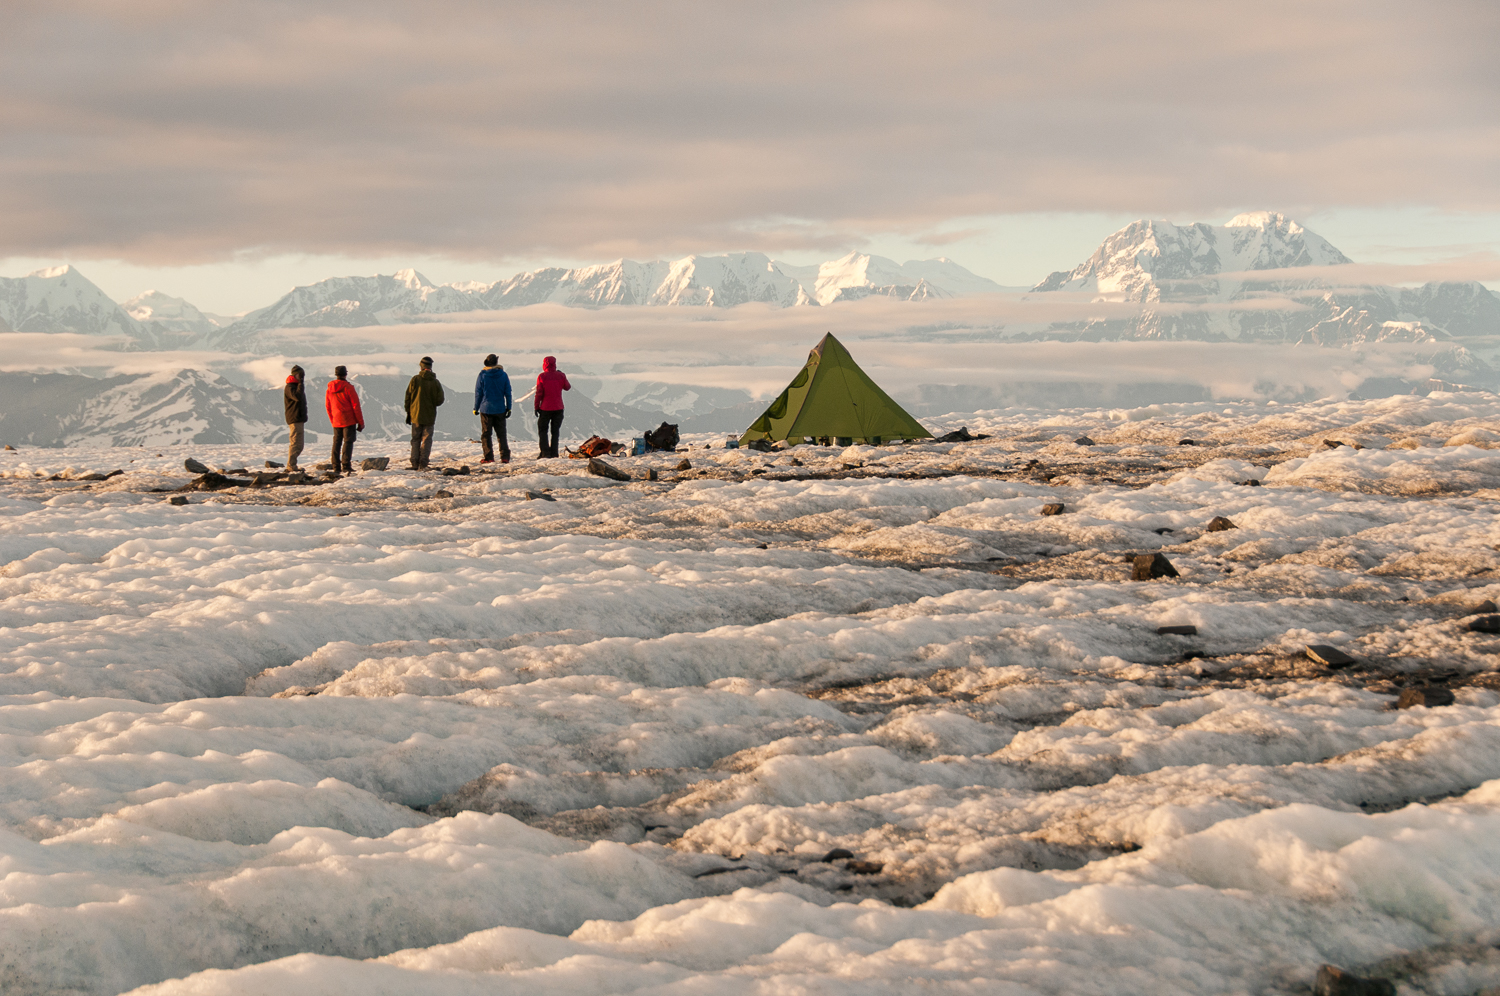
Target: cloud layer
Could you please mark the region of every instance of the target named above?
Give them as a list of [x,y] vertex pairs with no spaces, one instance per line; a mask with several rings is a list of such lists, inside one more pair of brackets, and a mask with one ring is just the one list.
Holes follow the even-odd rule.
[[955,219],[1025,211],[1111,211],[1204,216],[1232,207],[1420,204],[1467,211],[1500,207],[1500,81],[1490,61],[1500,13],[1492,2],[1453,2],[1432,10],[1401,2],[1232,5],[1189,3],[760,3],[752,5],[476,2],[100,0],[57,4],[23,0],[8,6],[0,53],[0,256],[99,255],[155,264],[213,261],[246,251],[365,255],[435,252],[477,259],[665,257],[712,248],[842,248],[884,231],[923,237]]

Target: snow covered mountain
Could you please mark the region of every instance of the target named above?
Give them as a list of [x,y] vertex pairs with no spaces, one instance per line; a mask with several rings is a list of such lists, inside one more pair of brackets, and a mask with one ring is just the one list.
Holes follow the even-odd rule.
[[227,330],[237,336],[273,328],[355,327],[394,323],[412,315],[460,312],[476,309],[476,299],[471,291],[448,285],[436,285],[415,270],[405,269],[391,275],[336,277],[294,289],[270,306],[252,311],[230,325]]
[[389,276],[332,278],[291,291],[273,305],[252,312],[228,326],[219,344],[232,345],[255,333],[276,328],[353,327],[418,320],[425,315],[512,308],[544,303],[593,308],[617,305],[727,307],[756,302],[785,307],[827,304],[875,295],[915,300],[997,291],[1000,286],[944,258],[898,264],[882,257],[856,253],[815,266],[796,266],[775,261],[760,252],[718,256],[693,255],[674,261],[639,262],[621,259],[608,264],[572,269],[554,267],[525,272],[487,285],[481,281],[437,286],[411,269]]
[[69,264],[40,270],[19,278],[0,278],[0,331],[53,333],[64,332],[104,336],[128,336],[136,344],[149,345],[153,337],[119,305]]
[[[1024,338],[1129,339],[1290,342],[1349,347],[1379,342],[1432,343],[1443,376],[1491,381],[1495,371],[1451,340],[1458,335],[1500,335],[1500,298],[1478,283],[1435,283],[1416,289],[1376,286],[1338,286],[1324,277],[1301,275],[1299,267],[1349,264],[1351,260],[1322,237],[1276,212],[1242,213],[1223,226],[1140,220],[1109,236],[1089,259],[1070,271],[1055,272],[1033,288],[1033,293],[1069,292],[1088,295],[1092,300],[1136,302],[1146,306],[1134,318],[1062,323],[1018,334]],[[1295,300],[1297,308],[1257,306],[1267,297]]]
[[133,318],[144,326],[172,333],[206,334],[229,325],[234,319],[204,312],[182,298],[171,296],[156,290],[149,290],[122,303],[121,307]]

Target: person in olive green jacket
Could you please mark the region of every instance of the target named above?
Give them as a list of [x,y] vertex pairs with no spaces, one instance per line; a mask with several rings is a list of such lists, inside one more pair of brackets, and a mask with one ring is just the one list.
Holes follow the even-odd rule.
[[411,470],[427,469],[433,438],[437,409],[445,400],[443,389],[432,370],[433,362],[432,357],[421,358],[419,372],[410,380],[405,395],[406,423],[412,426],[411,445]]

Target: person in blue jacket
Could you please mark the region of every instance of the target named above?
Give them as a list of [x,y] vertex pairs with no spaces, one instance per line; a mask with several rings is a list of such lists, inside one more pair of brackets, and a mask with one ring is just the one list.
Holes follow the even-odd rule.
[[492,432],[498,437],[501,463],[510,463],[510,453],[505,420],[510,417],[512,406],[512,391],[509,378],[498,361],[496,354],[490,354],[484,358],[484,366],[476,381],[474,401],[474,413],[480,417],[483,454],[482,463],[494,463],[494,454],[491,438]]

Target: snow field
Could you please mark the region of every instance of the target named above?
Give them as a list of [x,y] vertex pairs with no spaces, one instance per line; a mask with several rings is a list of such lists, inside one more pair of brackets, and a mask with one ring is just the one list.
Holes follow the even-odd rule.
[[[1298,992],[1321,962],[1390,967],[1410,993],[1469,993],[1500,982],[1496,804],[1500,797],[1500,638],[1465,628],[1474,606],[1500,597],[1495,452],[1474,444],[1325,448],[1321,438],[1476,440],[1500,412],[1492,397],[1436,396],[1293,406],[1164,406],[1152,412],[975,413],[954,421],[993,434],[984,442],[757,453],[718,448],[618,462],[663,478],[616,486],[555,460],[462,477],[370,472],[317,487],[195,494],[180,508],[149,489],[186,484],[180,453],[145,457],[109,481],[53,481],[14,472],[0,491],[0,979],[16,993],[644,992]],[[1124,557],[1161,550],[1182,578],[1134,584]],[[1452,705],[1392,709],[1403,685],[1450,687]],[[1362,663],[1331,673],[1302,656],[1308,643],[1336,644]],[[62,452],[56,466],[101,471],[113,451]],[[255,462],[248,446],[193,453],[225,469]],[[1239,528],[1205,532],[1216,514]]]

